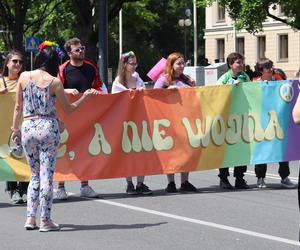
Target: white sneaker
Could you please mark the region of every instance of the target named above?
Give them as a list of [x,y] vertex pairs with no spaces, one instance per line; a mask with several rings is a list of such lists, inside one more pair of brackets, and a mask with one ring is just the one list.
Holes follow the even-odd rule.
[[67,200],[68,198],[68,196],[66,192],[64,187],[61,187],[57,189],[55,193],[54,198],[58,200]]
[[285,179],[281,180],[281,186],[287,188],[295,188],[295,184],[292,182],[291,181],[287,176]]
[[260,188],[266,188],[267,187],[264,181],[264,178],[258,178],[257,183],[257,187]]
[[82,197],[95,198],[99,197],[99,194],[94,191],[89,185],[87,185],[85,186],[80,188],[80,196]]

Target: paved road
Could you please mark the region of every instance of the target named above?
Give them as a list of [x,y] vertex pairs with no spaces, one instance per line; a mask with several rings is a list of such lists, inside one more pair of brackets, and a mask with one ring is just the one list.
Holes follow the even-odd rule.
[[[166,184],[166,175],[146,177],[146,184],[155,191],[153,196],[128,196],[124,193],[125,183],[124,179],[97,180],[91,182],[92,187],[102,194],[102,199],[91,200],[78,197],[79,182],[67,182],[67,189],[72,195],[68,201],[60,202],[55,202],[53,209],[53,219],[62,225],[61,232],[40,233],[36,231],[25,231],[23,227],[25,220],[25,206],[11,206],[8,197],[4,191],[0,191],[0,249],[102,249],[123,250],[140,249],[145,250],[220,249],[224,250],[247,249],[273,249],[300,249],[298,241],[299,225],[299,213],[296,189],[288,190],[280,188],[277,163],[269,166],[266,181],[269,185],[267,189],[261,191],[255,187],[256,179],[253,171],[253,167],[249,166],[246,178],[252,189],[245,191],[223,191],[218,188],[217,170],[191,173],[190,179],[193,184],[199,188],[199,194],[165,194],[163,190]],[[292,162],[290,178],[296,183],[298,178],[299,162]],[[0,183],[0,190],[4,190],[4,183]]]

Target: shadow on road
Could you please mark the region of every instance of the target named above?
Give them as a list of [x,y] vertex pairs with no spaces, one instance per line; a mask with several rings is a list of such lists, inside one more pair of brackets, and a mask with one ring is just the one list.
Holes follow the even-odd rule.
[[[152,198],[162,196],[166,196],[189,195],[199,195],[217,193],[245,192],[261,192],[273,190],[273,191],[288,190],[281,187],[280,184],[274,183],[268,183],[267,188],[261,189],[257,188],[256,185],[249,185],[250,189],[243,190],[234,188],[230,190],[226,190],[222,189],[217,185],[213,185],[209,187],[201,188],[197,189],[197,193],[186,193],[182,192],[172,193],[166,193],[164,189],[156,190],[153,191],[153,194],[149,195],[129,195],[125,193],[109,193],[101,194],[99,198],[84,198],[77,195],[69,195],[67,200],[53,200],[53,203],[71,203],[85,201],[101,199],[109,200],[120,199],[129,199],[148,198]],[[15,207],[22,206],[26,206],[26,204],[14,205],[7,203],[0,203],[0,209],[3,208]],[[290,190],[297,189],[298,185],[296,187]]]
[[120,230],[129,229],[137,229],[150,227],[164,225],[162,224],[166,224],[169,222],[158,222],[160,223],[146,224],[131,224],[125,225],[113,224],[93,225],[86,225],[66,224],[60,224],[61,227],[61,231],[67,232],[78,231],[97,230],[103,230],[122,229]]

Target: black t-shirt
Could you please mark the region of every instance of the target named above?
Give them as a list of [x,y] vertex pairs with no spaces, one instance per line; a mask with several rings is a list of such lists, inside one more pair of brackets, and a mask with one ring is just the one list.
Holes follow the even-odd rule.
[[65,80],[64,84],[64,88],[67,89],[76,89],[81,93],[90,88],[92,88],[93,84],[93,81],[95,77],[96,72],[94,67],[91,65],[85,63],[81,66],[74,66],[69,63],[66,67],[64,71]]

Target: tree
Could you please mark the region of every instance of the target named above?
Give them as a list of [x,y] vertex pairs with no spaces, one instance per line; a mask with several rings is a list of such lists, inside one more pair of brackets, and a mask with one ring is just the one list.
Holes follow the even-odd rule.
[[[293,28],[293,29],[300,30],[300,19],[299,0],[238,0],[218,0],[219,4],[225,7],[228,12],[230,17],[236,22],[236,27],[239,29],[245,28],[248,32],[255,34],[263,30],[263,23],[268,17],[286,24]],[[270,11],[270,9],[278,9],[280,5],[284,13],[284,16],[274,16]],[[211,5],[214,0],[196,0],[201,5],[207,6]]]
[[[33,1],[31,0],[0,0],[0,28],[6,32],[1,33],[5,44],[5,48],[13,48],[24,52],[24,47],[23,42],[24,34],[31,28],[35,26],[39,26],[56,8],[64,0],[46,0],[48,1],[38,0]],[[31,7],[35,9],[34,15],[29,15]]]

